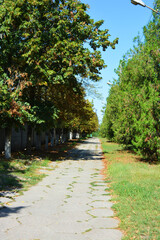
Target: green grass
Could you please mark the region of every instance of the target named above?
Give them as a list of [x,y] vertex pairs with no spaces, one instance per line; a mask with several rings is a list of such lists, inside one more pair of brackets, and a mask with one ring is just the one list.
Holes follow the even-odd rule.
[[43,170],[53,170],[53,168],[48,168],[50,162],[53,161],[58,163],[66,158],[67,151],[73,148],[78,142],[78,140],[74,140],[76,141],[70,141],[53,147],[49,147],[47,151],[45,151],[43,147],[40,151],[32,151],[32,155],[28,155],[24,152],[18,152],[12,153],[12,159],[10,160],[5,160],[3,156],[4,155],[0,155],[0,195],[1,195],[3,191],[7,191],[22,192],[23,190],[27,190],[31,185],[34,185],[38,183],[41,179],[47,175],[39,171],[39,169],[43,168]]
[[29,186],[34,185],[39,181],[46,175],[38,172],[38,170],[42,167],[46,167],[48,166],[50,161],[47,159],[40,160],[35,158],[36,159],[31,159],[29,156],[28,159],[25,155],[25,158],[15,158],[10,160],[0,159],[0,191],[9,191],[16,190],[17,192],[23,190],[21,189],[26,190]]
[[150,164],[141,160],[140,157],[126,150],[123,150],[119,145],[114,143],[110,143],[103,139],[101,139],[102,143],[102,147],[105,153],[106,179],[111,180],[110,186],[112,190],[113,200],[115,201],[114,210],[116,211],[116,215],[120,220],[120,227],[124,232],[124,238],[122,238],[126,240],[135,239],[160,240],[160,164]]
[[106,143],[108,144],[103,144],[103,153],[106,153],[104,154],[109,153],[114,153],[114,151],[118,151],[122,150],[122,146],[115,143],[109,142],[107,141]]

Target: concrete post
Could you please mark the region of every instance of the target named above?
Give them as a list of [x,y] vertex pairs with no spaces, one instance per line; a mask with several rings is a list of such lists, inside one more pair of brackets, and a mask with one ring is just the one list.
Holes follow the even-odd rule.
[[69,136],[69,140],[72,140],[73,138],[73,133],[74,132],[70,131]]
[[12,128],[10,127],[6,128],[5,129],[5,158],[7,159],[11,158],[11,140]]

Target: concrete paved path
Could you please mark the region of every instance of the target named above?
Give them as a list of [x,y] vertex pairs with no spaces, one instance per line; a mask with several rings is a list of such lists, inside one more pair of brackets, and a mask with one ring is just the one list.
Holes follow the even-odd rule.
[[100,173],[102,167],[100,143],[98,139],[92,138],[79,145],[76,149],[71,150],[68,159],[70,159],[57,163],[52,163],[53,166],[57,166],[55,170],[47,172],[48,176],[41,182],[37,185],[33,187],[23,195],[18,197],[8,207],[0,209],[0,239],[3,240],[120,240],[122,237],[122,233],[116,229],[118,226],[118,220],[113,218],[114,214],[111,208],[112,204],[110,200],[111,198],[107,191],[107,186],[104,182]]

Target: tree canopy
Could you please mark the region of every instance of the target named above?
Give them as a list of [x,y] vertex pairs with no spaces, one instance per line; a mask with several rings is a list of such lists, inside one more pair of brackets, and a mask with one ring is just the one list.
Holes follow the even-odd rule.
[[[36,0],[0,0],[0,32],[2,36],[0,40],[0,91],[1,95],[0,112],[0,122],[5,123],[1,127],[6,127],[12,125],[20,126],[26,123],[37,128],[51,128],[57,121],[62,122],[69,126],[69,121],[73,114],[73,110],[71,106],[76,109],[74,113],[77,119],[79,108],[79,116],[81,113],[80,108],[76,107],[76,102],[82,89],[82,84],[89,80],[96,82],[101,79],[100,70],[106,67],[101,54],[101,48],[104,52],[109,46],[114,49],[119,40],[109,41],[110,35],[108,29],[102,29],[103,20],[95,22],[87,13],[89,6],[83,3],[79,0],[44,0],[40,1]],[[67,96],[67,94],[71,94],[72,98]],[[84,108],[86,103],[83,99]]]
[[[120,143],[131,146],[145,158],[153,161],[159,159],[160,155],[160,27],[160,18],[158,14],[153,14],[153,20],[148,25],[144,27],[144,35],[145,39],[142,43],[138,36],[137,43],[124,57],[120,62],[119,68],[117,69],[118,79],[111,88],[109,96],[107,99],[107,104],[101,128],[101,134]],[[159,1],[156,0],[157,8],[159,8]]]

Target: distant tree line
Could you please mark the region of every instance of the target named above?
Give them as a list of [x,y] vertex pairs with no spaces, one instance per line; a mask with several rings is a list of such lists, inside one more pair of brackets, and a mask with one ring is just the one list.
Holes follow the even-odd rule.
[[84,4],[79,0],[27,0],[0,0],[0,32],[1,36],[0,41],[0,122],[1,128],[5,128],[6,142],[5,146],[6,150],[11,138],[11,131],[12,127],[21,127],[27,124],[28,128],[28,149],[30,146],[30,136],[33,128],[39,131],[47,131],[55,127],[60,128],[77,129],[77,131],[89,133],[98,129],[98,119],[96,114],[93,109],[93,104],[85,99],[85,91],[83,86],[89,79],[95,82],[100,81],[100,70],[106,67],[101,55],[100,49],[106,50],[109,46],[114,49],[118,41],[116,38],[113,42],[109,41],[109,36],[108,29],[102,30],[103,20],[96,22],[87,14],[88,5]]
[[[144,27],[143,32],[144,36],[144,40],[142,43],[140,37],[137,37],[135,46],[128,52],[120,62],[119,67],[116,71],[118,75],[118,80],[114,82],[110,90],[104,115],[100,130],[101,135],[117,142],[131,147],[149,161],[157,161],[160,157],[160,15],[153,12],[153,20],[150,21],[148,25]],[[156,0],[155,3],[156,9],[160,9],[160,1]]]

